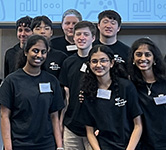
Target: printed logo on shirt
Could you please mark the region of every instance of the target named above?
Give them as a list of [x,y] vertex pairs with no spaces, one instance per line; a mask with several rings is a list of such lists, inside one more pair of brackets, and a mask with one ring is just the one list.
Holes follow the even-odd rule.
[[120,97],[116,98],[115,97],[115,102],[116,100],[115,105],[115,106],[119,106],[120,107],[125,106],[125,105],[127,101],[123,99],[120,99]]
[[50,65],[49,69],[50,68],[52,70],[57,70],[61,68],[58,66],[59,65],[54,62],[51,62]]
[[114,55],[114,60],[118,63],[125,63],[125,61],[121,58],[123,57],[121,57],[117,54]]

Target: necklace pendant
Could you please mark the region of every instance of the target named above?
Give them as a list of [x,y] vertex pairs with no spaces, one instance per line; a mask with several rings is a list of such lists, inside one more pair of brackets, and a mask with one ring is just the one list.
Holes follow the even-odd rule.
[[151,90],[148,90],[148,96],[151,94]]

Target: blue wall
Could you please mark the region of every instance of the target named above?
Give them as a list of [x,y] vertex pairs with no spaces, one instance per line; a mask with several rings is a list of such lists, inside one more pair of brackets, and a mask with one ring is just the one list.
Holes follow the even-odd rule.
[[14,22],[19,18],[23,16],[28,15],[32,17],[39,15],[46,15],[53,21],[57,22],[61,22],[61,18],[64,11],[68,9],[72,8],[76,9],[82,13],[84,21],[85,20],[89,20],[95,22],[97,21],[97,16],[100,11],[107,9],[111,9],[115,10],[120,13],[122,17],[122,21],[127,23],[134,22],[165,22],[166,20],[166,0],[0,0],[0,22]]

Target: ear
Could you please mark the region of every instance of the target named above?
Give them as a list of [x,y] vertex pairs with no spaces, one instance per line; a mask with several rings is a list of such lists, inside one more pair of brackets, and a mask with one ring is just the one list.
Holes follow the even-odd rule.
[[93,38],[92,43],[95,41],[96,37],[95,35],[91,38]]
[[97,26],[100,31],[100,24],[98,22]]
[[53,34],[53,30],[51,30],[51,37]]
[[114,65],[114,59],[110,61],[110,67],[111,69]]
[[121,26],[119,26],[117,32],[119,32],[121,28]]

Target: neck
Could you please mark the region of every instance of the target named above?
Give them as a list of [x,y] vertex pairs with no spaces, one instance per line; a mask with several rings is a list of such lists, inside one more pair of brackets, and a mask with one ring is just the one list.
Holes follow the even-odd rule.
[[106,89],[107,90],[110,86],[112,82],[111,78],[104,78],[106,77],[102,78],[103,77],[99,78],[98,79],[98,84],[99,88],[104,89]]
[[23,49],[25,44],[20,42],[20,48]]
[[87,57],[89,53],[90,49],[91,51],[92,46],[92,45],[86,49],[78,49],[78,51],[77,52],[80,57]]
[[150,83],[154,83],[156,80],[153,72],[151,71],[145,71],[147,72],[142,72],[142,74],[144,78],[145,82]]
[[28,74],[32,76],[38,76],[41,72],[41,71],[40,67],[37,68],[36,66],[36,69],[32,68],[29,68],[26,64],[23,68],[24,71]]
[[73,36],[65,36],[65,38],[70,44],[74,44]]
[[115,36],[109,38],[101,35],[100,33],[100,39],[99,39],[101,43],[103,43],[105,45],[111,45],[117,42],[117,37]]

